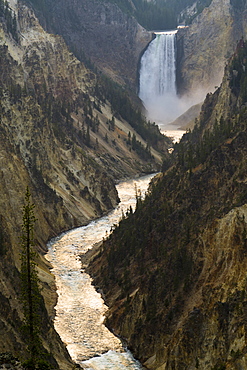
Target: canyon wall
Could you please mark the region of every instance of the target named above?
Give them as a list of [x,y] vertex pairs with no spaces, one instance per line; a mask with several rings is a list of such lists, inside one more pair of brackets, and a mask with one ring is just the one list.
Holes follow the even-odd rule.
[[137,87],[137,71],[140,55],[146,46],[152,39],[152,33],[147,31],[139,25],[133,17],[124,13],[117,5],[112,2],[104,2],[96,0],[91,1],[87,0],[83,1],[75,0],[68,2],[64,0],[60,1],[52,1],[45,0],[46,11],[37,12],[43,24],[49,31],[61,34],[69,46],[81,60],[90,59],[95,65],[98,68],[115,81],[136,91]]
[[[43,0],[43,7],[35,6],[36,11],[44,27],[51,32],[61,34],[72,51],[82,60],[90,60],[98,68],[115,81],[135,92],[137,92],[139,59],[152,38],[152,34],[139,25],[133,17],[123,13],[115,3],[95,0],[81,2],[77,0],[68,3],[64,0],[59,2],[57,1]],[[179,30],[177,38],[178,44],[177,81],[179,94],[191,97],[193,103],[201,102],[205,97],[206,93],[214,91],[216,86],[220,85],[223,75],[225,65],[235,49],[238,40],[246,36],[247,22],[247,8],[244,2],[233,0],[213,0],[208,7],[204,8],[202,12],[196,16],[188,26]]]
[[234,56],[226,69],[221,87],[213,94],[208,94],[201,111],[200,117],[192,133],[188,132],[174,150],[174,165],[155,178],[145,200],[139,199],[136,212],[123,219],[119,226],[104,244],[99,254],[89,266],[89,270],[94,278],[95,284],[103,290],[105,299],[109,306],[106,322],[110,329],[125,339],[134,354],[148,369],[161,370],[199,369],[203,370],[222,369],[245,369],[247,360],[246,349],[246,316],[247,312],[246,279],[246,250],[247,154],[246,95],[247,77],[247,44],[240,42]]
[[178,31],[178,37],[179,58],[178,65],[178,90],[181,95],[187,94],[193,96],[198,101],[208,92],[213,92],[217,86],[221,84],[225,66],[229,57],[233,54],[238,41],[242,38],[246,38],[247,24],[247,9],[245,3],[227,0],[213,0],[208,8],[207,6],[193,21],[189,26]]

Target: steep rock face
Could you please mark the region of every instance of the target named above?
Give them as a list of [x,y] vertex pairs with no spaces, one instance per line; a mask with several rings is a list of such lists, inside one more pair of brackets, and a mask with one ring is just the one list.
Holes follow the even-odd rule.
[[[48,187],[55,198],[62,200],[69,215],[66,220],[69,227],[79,224],[99,215],[116,205],[118,199],[112,178],[116,179],[145,171],[152,170],[152,159],[143,163],[137,152],[130,152],[129,147],[126,143],[129,134],[134,134],[141,143],[146,144],[137,132],[126,122],[120,116],[113,121],[112,108],[107,101],[102,102],[99,97],[94,96],[97,80],[96,75],[88,70],[68,51],[61,37],[48,34],[42,29],[31,10],[23,5],[19,5],[18,25],[20,29],[20,41],[18,45],[2,31],[1,61],[2,77],[1,115],[2,126],[16,154],[25,166],[36,186]],[[157,151],[151,151],[157,163],[161,163],[161,159]],[[111,176],[106,175],[107,168],[111,167]],[[98,89],[103,88],[98,85]]]
[[176,164],[154,180],[147,198],[143,201],[139,200],[136,213],[123,220],[97,256],[89,268],[97,284],[103,289],[109,308],[106,322],[109,327],[126,340],[130,348],[148,369],[246,369],[246,242],[247,162],[246,89],[246,61],[247,49],[245,43],[240,43],[238,51],[231,60],[229,66],[226,70],[222,85],[215,93],[208,96],[202,108],[200,119],[193,132],[186,135],[180,144],[175,147]]
[[187,93],[202,96],[204,92],[214,91],[215,87],[220,85],[223,76],[224,68],[227,60],[232,54],[236,47],[237,41],[246,36],[246,5],[241,8],[238,2],[235,6],[233,1],[227,0],[222,1],[218,0],[213,0],[210,6],[205,8],[201,14],[196,17],[188,27],[179,31],[178,36],[178,43],[181,53],[178,68],[178,87],[181,94]]
[[48,30],[62,35],[67,43],[77,56],[83,58],[83,56],[90,59],[102,71],[111,78],[119,83],[131,87],[135,92],[137,84],[136,80],[137,76],[138,61],[141,53],[152,38],[152,34],[139,25],[136,20],[132,17],[123,13],[116,4],[109,2],[95,0],[91,1],[87,0],[82,2],[77,0],[68,2],[64,0],[60,1],[45,2],[49,13],[46,17],[46,26]]
[[[104,172],[91,161],[89,161],[81,149],[82,145],[73,142],[73,119],[69,117],[68,105],[81,94],[89,92],[91,75],[67,49],[62,39],[46,34],[39,25],[33,14],[23,5],[19,11],[19,24],[22,36],[21,44],[15,45],[7,37],[8,47],[2,45],[1,50],[2,85],[3,91],[1,99],[2,113],[2,127],[6,134],[17,155],[23,162],[36,186],[46,186],[52,190],[55,198],[66,199],[66,207],[70,214],[71,221],[67,220],[69,227],[84,222],[89,218],[94,217],[112,207],[117,201],[117,196],[112,180],[107,178]],[[80,201],[80,191],[88,186],[88,195],[86,199],[81,199],[86,205],[79,210],[76,206]],[[101,192],[104,186],[104,181],[108,181],[106,185],[108,189],[108,198],[104,200]],[[11,86],[14,91],[8,92]],[[66,113],[61,115],[59,110]],[[67,114],[67,122],[64,121]],[[96,194],[96,200],[92,199]],[[97,177],[98,181],[92,179]]]

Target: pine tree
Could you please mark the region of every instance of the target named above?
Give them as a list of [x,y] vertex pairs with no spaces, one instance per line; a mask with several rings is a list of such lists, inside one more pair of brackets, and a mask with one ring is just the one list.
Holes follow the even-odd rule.
[[36,268],[35,258],[36,254],[33,250],[34,242],[34,224],[36,220],[34,213],[34,204],[31,203],[29,188],[27,187],[25,198],[25,203],[23,207],[23,219],[21,241],[22,248],[21,259],[21,295],[23,306],[24,315],[23,330],[28,346],[30,357],[28,361],[30,368],[34,368],[40,356],[41,342],[39,335],[40,323],[39,313],[40,297],[39,283]]

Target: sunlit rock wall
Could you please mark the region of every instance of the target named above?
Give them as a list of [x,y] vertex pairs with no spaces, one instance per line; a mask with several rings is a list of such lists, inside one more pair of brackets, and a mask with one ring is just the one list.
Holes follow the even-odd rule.
[[204,9],[202,13],[196,17],[188,27],[180,30],[178,34],[178,42],[180,59],[178,63],[178,89],[181,95],[186,94],[192,95],[198,100],[205,95],[205,92],[215,91],[215,87],[220,85],[223,76],[225,64],[236,48],[237,42],[242,36],[246,38],[246,27],[247,23],[246,12],[246,6],[240,9],[239,5],[235,5],[229,0],[213,0],[210,6]]

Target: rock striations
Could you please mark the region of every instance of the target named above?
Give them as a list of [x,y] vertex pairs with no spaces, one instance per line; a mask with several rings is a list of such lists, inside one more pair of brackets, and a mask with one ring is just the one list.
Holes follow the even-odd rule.
[[145,200],[138,199],[137,211],[121,221],[119,226],[104,244],[100,253],[90,265],[89,270],[94,277],[96,283],[103,291],[109,307],[106,323],[113,331],[125,339],[135,355],[149,370],[188,369],[214,370],[219,369],[245,369],[247,361],[246,325],[247,305],[246,282],[247,254],[246,222],[247,212],[247,125],[247,96],[246,92],[247,80],[247,46],[242,40],[225,71],[222,84],[214,94],[209,94],[204,102],[199,121],[192,132],[185,135],[174,151],[175,164],[155,179]]
[[179,58],[178,71],[178,88],[181,94],[188,94],[200,98],[204,92],[211,92],[215,90],[215,87],[220,85],[223,76],[225,64],[234,51],[237,41],[246,36],[247,25],[246,20],[246,2],[234,0],[212,0],[211,4],[202,11],[187,28],[179,30],[178,35]]

